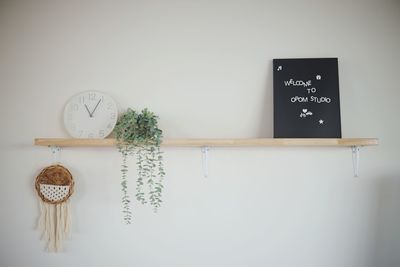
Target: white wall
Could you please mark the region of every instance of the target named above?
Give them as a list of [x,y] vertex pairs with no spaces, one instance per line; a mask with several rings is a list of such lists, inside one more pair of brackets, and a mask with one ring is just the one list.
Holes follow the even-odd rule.
[[[399,137],[400,18],[400,3],[396,1],[227,1],[20,1],[2,0],[0,4],[0,120],[1,124],[0,155],[0,266],[7,266],[294,266],[343,267],[400,266],[400,194]],[[73,172],[76,182],[76,192],[73,198],[73,233],[62,254],[48,254],[35,229],[38,213],[38,203],[33,186],[35,176],[41,168],[51,163],[50,149],[32,146],[34,137],[67,137],[61,120],[64,103],[75,93],[91,89],[107,92],[115,98],[122,109],[147,107],[159,114],[166,137],[272,137],[272,59],[288,57],[339,57],[342,128],[344,137],[380,137],[379,147],[363,148],[361,156],[361,178],[353,178],[350,148],[244,148],[212,149],[210,153],[210,178],[202,178],[200,151],[195,149],[165,148],[167,172],[164,205],[157,215],[149,208],[134,204],[134,223],[130,227],[123,224],[120,211],[120,156],[114,148],[69,148],[62,151],[61,162]],[[132,159],[130,177],[131,189],[136,176]]]

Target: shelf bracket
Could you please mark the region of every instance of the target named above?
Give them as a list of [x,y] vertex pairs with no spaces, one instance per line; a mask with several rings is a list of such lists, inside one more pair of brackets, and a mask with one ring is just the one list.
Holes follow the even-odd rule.
[[359,177],[359,168],[360,150],[360,146],[353,146],[351,147],[352,151],[352,155],[353,167],[354,177]]
[[206,179],[208,176],[208,154],[209,148],[208,146],[204,146],[201,148],[202,156],[202,160],[203,174]]
[[60,161],[61,147],[59,146],[49,146],[50,149],[52,154],[53,162],[54,163],[59,163]]

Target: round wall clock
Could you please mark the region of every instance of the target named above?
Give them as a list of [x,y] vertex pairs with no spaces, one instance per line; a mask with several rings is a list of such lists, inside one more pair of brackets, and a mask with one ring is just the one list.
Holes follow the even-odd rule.
[[64,110],[64,124],[66,129],[71,136],[75,138],[105,138],[110,134],[116,125],[118,112],[116,103],[109,95],[96,91],[86,91],[73,96],[67,103]]

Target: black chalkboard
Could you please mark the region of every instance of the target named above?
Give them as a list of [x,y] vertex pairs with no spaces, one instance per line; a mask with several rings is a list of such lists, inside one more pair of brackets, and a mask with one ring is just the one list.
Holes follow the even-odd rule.
[[339,95],[338,58],[306,58],[304,59],[273,59],[274,79],[274,138],[341,138],[340,102]]

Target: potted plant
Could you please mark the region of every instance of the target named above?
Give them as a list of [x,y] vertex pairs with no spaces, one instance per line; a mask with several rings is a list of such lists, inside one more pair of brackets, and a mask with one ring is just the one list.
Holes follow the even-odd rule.
[[122,164],[121,173],[122,179],[121,183],[123,196],[122,197],[122,204],[125,223],[131,224],[132,213],[130,207],[130,198],[127,191],[128,186],[127,175],[128,171],[127,158],[131,155],[136,155],[136,162],[138,174],[136,182],[136,199],[143,204],[149,203],[153,207],[155,212],[159,208],[162,202],[161,198],[163,189],[162,181],[165,174],[163,164],[163,157],[160,148],[162,141],[162,131],[158,127],[158,117],[146,108],[139,113],[129,108],[120,116],[115,127],[115,133],[117,141],[117,147],[122,156]]

